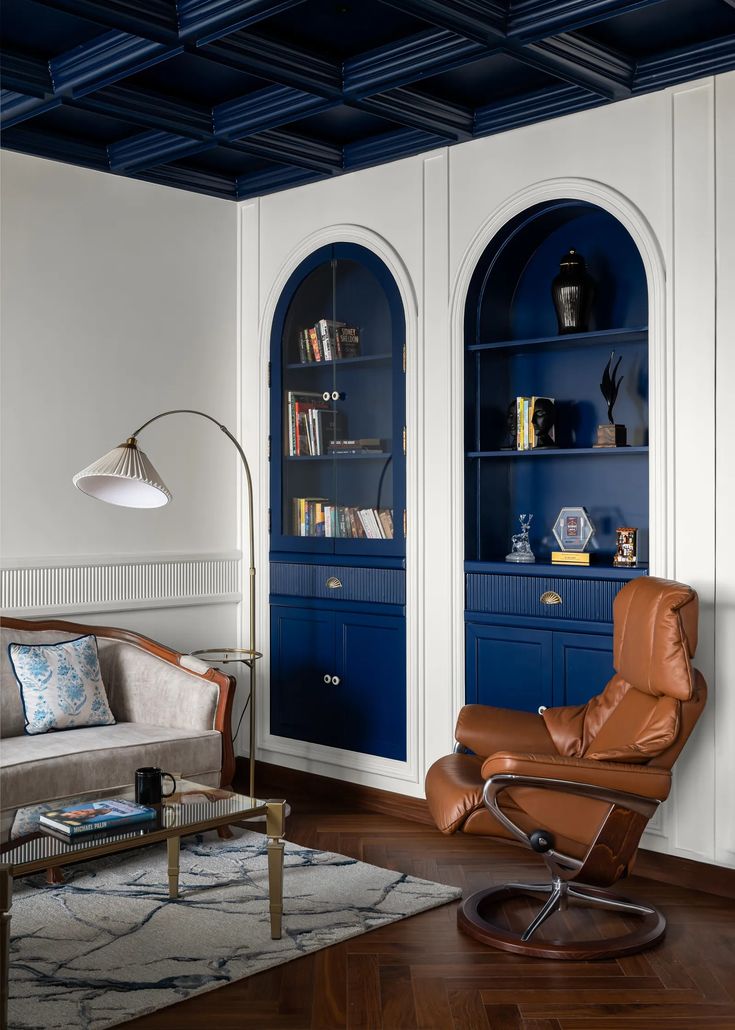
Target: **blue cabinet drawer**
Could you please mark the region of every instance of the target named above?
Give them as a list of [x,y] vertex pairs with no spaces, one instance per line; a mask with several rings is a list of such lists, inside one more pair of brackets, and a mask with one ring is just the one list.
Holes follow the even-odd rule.
[[[625,584],[625,580],[587,577],[576,578],[550,575],[479,574],[469,573],[466,578],[467,610],[504,615],[526,616],[556,620],[572,620],[608,623],[612,622],[612,603],[617,593]],[[550,594],[560,599],[556,604]]]
[[270,589],[272,594],[305,598],[309,597],[333,600],[361,601],[386,604],[405,605],[405,572],[401,569],[366,568],[279,562],[272,562],[270,568]]

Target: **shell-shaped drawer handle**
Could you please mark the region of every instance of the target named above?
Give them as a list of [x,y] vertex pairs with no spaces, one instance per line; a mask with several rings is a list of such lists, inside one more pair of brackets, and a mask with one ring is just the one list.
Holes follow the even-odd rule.
[[545,605],[558,605],[563,603],[561,596],[556,591],[545,591],[540,597],[540,602]]
[[343,585],[340,579],[334,576],[327,578],[326,583],[327,588],[332,589],[339,589],[343,587]]

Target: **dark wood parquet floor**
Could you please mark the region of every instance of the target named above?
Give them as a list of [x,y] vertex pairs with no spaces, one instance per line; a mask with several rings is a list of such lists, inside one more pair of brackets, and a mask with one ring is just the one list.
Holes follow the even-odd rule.
[[[399,1030],[659,1030],[735,1030],[735,901],[631,876],[621,892],[659,905],[668,918],[668,934],[661,945],[643,954],[620,959],[581,963],[532,960],[490,949],[457,932],[456,902],[393,924],[126,1024],[128,1030],[277,1030]],[[291,797],[294,811],[288,822],[287,839],[309,846],[345,854],[377,865],[460,886],[466,895],[493,882],[545,879],[536,857],[522,849],[460,835],[447,839],[428,826],[393,817],[352,811],[336,804]]]

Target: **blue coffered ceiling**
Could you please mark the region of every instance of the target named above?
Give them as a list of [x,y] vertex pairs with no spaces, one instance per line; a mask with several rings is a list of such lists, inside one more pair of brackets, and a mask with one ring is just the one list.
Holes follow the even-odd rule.
[[287,0],[3,0],[0,64],[3,147],[234,200],[259,195],[655,90],[689,79],[735,68],[735,0]]

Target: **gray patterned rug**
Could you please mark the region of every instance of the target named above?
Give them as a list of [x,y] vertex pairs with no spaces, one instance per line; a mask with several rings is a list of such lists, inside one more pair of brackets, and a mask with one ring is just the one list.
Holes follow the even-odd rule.
[[68,868],[66,885],[48,888],[40,876],[16,884],[12,910],[11,938],[10,1027],[19,1030],[99,1030],[128,1020],[457,898],[459,889],[379,868],[339,855],[286,844],[284,878],[284,919],[282,940],[271,941],[267,900],[267,862],[264,836],[243,829],[232,841],[221,841],[209,834],[181,841],[181,898],[175,902],[168,899],[165,846],[156,846]]

